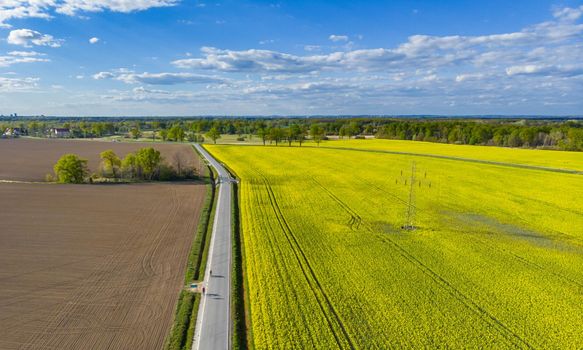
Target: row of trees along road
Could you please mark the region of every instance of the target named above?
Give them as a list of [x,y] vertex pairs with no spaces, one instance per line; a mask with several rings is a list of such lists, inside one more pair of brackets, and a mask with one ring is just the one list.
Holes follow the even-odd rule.
[[199,178],[196,169],[188,164],[188,159],[180,153],[175,153],[171,164],[165,161],[158,150],[150,147],[140,149],[134,153],[129,153],[122,160],[112,149],[100,153],[101,163],[98,171],[90,176],[87,161],[74,154],[64,154],[54,166],[54,175],[48,175],[47,180],[51,181],[55,180],[61,183],[81,183],[97,181],[102,182],[117,181],[163,181],[193,179]]

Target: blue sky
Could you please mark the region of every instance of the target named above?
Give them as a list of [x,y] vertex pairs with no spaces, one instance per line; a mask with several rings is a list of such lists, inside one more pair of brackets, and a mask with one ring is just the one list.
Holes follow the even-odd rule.
[[0,114],[37,115],[243,115],[366,114],[509,114],[562,115],[583,114],[583,1],[292,1],[286,2],[254,1],[120,0],[0,0]]

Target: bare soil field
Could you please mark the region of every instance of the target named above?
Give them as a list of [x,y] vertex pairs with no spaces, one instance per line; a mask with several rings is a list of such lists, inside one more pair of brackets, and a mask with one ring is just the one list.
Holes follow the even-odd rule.
[[[73,185],[0,183],[0,349],[161,349],[171,326],[179,291],[182,287],[187,256],[195,232],[206,186],[190,183],[153,183],[122,185]],[[47,141],[59,147],[48,149],[37,148],[44,142],[21,140],[7,142],[2,140],[0,156],[2,162],[8,161],[6,146],[11,150],[16,144],[39,152],[32,158],[37,163],[12,169],[2,166],[2,176],[27,178],[27,171],[41,175],[44,171],[35,171],[43,164],[50,166],[54,159],[43,159],[72,151],[88,156],[106,148],[113,148],[122,153],[140,145],[106,144],[80,141],[78,149],[72,150],[60,147],[60,142]]]
[[161,152],[163,156],[169,163],[173,162],[174,157],[181,157],[188,166],[199,166],[198,158],[193,156],[193,151],[191,145],[155,143],[128,143],[103,141],[20,138],[18,139],[0,139],[0,180],[37,181],[44,181],[47,173],[52,173],[54,165],[63,154],[74,153],[88,160],[88,165],[91,171],[96,171],[100,162],[99,154],[108,149],[114,150],[120,157],[144,147],[153,147]]

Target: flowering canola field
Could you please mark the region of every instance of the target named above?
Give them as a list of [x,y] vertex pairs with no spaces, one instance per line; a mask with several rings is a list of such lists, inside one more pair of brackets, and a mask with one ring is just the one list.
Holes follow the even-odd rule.
[[[534,348],[583,348],[583,175],[519,168],[502,164],[486,164],[457,159],[448,159],[379,152],[380,144],[367,151],[366,143],[358,144],[358,150],[334,147],[334,142],[327,142],[327,148],[213,145],[206,146],[212,154],[225,163],[241,178],[240,205],[245,280],[249,317],[249,345],[258,349],[273,348],[344,348],[367,349],[439,347]],[[410,183],[406,184],[414,161],[417,169],[415,204],[417,230],[401,230],[406,220]],[[481,157],[507,162],[511,158],[497,159],[496,149],[480,148]],[[421,152],[432,153],[431,144],[425,144]]]

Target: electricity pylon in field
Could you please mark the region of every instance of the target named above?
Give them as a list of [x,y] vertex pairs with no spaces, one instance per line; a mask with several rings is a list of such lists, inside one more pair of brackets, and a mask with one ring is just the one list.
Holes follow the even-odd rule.
[[413,161],[411,167],[411,173],[409,177],[403,177],[403,170],[401,170],[401,178],[396,180],[396,184],[400,183],[408,187],[409,192],[408,195],[407,205],[405,217],[405,224],[400,228],[407,230],[412,230],[416,229],[415,222],[417,209],[416,202],[416,194],[417,188],[421,188],[425,185],[431,189],[431,182],[427,180],[427,172],[424,172],[423,178],[419,179],[417,173],[417,168],[416,163],[417,162]]

